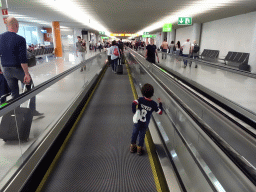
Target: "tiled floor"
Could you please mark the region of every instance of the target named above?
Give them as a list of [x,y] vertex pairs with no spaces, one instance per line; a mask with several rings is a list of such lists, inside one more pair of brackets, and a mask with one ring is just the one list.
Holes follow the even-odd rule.
[[[90,62],[86,66],[86,71],[80,72],[80,69],[67,76],[61,80],[45,90],[38,94],[36,98],[37,110],[45,115],[33,118],[29,142],[19,144],[19,141],[9,141],[5,143],[1,138],[0,143],[0,182],[3,177],[16,163],[21,156],[38,137],[43,131],[49,131],[46,129],[51,127],[62,113],[67,109],[70,104],[81,90],[86,82],[93,78],[96,73],[101,69],[104,64],[107,57],[105,53],[101,54],[103,55],[97,57]],[[53,77],[74,66],[78,64],[79,62],[74,52],[64,54],[63,58],[47,57],[40,59],[35,67],[28,69],[33,79],[35,86]],[[100,53],[98,51],[96,52],[92,51],[86,54],[86,59]]]

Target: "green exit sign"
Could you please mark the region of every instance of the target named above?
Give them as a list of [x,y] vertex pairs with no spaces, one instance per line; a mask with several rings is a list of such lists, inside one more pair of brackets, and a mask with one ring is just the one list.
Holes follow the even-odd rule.
[[143,38],[156,38],[156,35],[142,35]]
[[179,17],[178,20],[178,25],[192,25],[192,17]]
[[149,35],[149,32],[143,32],[143,35]]
[[164,24],[162,31],[163,32],[171,32],[172,30],[172,24]]
[[103,39],[109,39],[109,37],[100,37]]
[[0,1],[0,7],[2,7],[2,5],[1,0]]
[[103,31],[99,31],[100,36],[101,35],[105,35],[105,32]]

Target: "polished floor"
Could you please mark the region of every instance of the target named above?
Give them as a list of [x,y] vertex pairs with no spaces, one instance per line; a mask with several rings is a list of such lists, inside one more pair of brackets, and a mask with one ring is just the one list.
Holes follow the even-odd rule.
[[[43,132],[47,132],[56,122],[63,112],[68,108],[70,104],[84,87],[104,65],[106,58],[106,54],[102,52],[102,55],[93,60],[86,65],[86,71],[80,72],[80,69],[74,72],[40,93],[36,97],[36,107],[39,112],[45,114],[42,116],[34,117],[33,120],[30,134],[29,141],[25,143],[20,143],[17,141],[10,141],[4,142],[1,138],[0,143],[0,181],[10,170],[15,164],[23,161],[22,156],[31,145]],[[63,58],[57,58],[53,56],[48,56],[38,60],[37,65],[29,69],[29,71],[36,86],[72,67],[78,64],[80,61],[74,52],[65,52]],[[91,51],[85,55],[86,59],[100,53],[98,52]]]
[[[159,56],[160,64],[169,68],[179,73],[183,76],[195,82],[224,97],[242,107],[250,111],[256,115],[256,88],[255,90],[256,83],[256,79],[227,71],[209,66],[208,65],[198,64],[198,68],[195,68],[194,61],[191,67],[188,65],[185,69],[183,61],[178,60],[171,56],[167,55],[166,59],[162,59],[162,56],[160,52]],[[146,51],[138,51],[144,55]]]

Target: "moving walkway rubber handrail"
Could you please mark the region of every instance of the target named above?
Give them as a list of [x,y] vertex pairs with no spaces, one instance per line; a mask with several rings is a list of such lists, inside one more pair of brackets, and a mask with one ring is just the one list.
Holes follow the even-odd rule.
[[[256,169],[238,153],[223,139],[209,126],[193,111],[179,98],[165,85],[151,72],[149,70],[148,73],[152,75],[155,79],[170,96],[177,102],[180,106],[196,123],[210,138],[232,161],[247,177],[255,186],[256,184]],[[137,62],[143,63],[141,61],[135,58]],[[137,54],[139,54],[134,51],[133,52]],[[155,67],[153,63],[153,67]],[[152,63],[147,62],[150,64]]]
[[85,64],[91,61],[95,58],[97,57],[104,52],[103,52],[94,56],[67,70],[63,72],[40,84],[36,86],[32,89],[22,94],[17,98],[9,101],[7,102],[8,104],[0,108],[0,117],[4,115],[10,111],[15,109],[15,108],[19,106],[25,102],[38,94],[65,77],[78,69]]

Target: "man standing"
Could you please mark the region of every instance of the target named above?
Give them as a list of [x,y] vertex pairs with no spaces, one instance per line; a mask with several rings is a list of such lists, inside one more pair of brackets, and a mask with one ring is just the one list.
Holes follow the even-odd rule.
[[164,41],[163,40],[161,47],[162,45],[162,60],[164,55],[165,55],[165,60],[166,58],[168,46],[167,40],[165,38]]
[[[82,45],[82,41],[80,36],[77,36],[78,42],[76,44],[77,49],[76,50],[76,54],[80,62],[83,62],[85,59],[85,50]],[[83,66],[81,66],[81,71],[80,69],[81,73],[84,69],[85,71],[85,65]]]
[[[17,20],[13,17],[7,17],[7,25],[8,31],[0,35],[0,48],[1,62],[3,70],[3,74],[6,79],[8,84],[10,88],[13,99],[19,97],[19,91],[18,80],[25,84],[29,91],[33,82],[30,75],[28,71],[27,57],[26,40],[22,37],[16,34],[19,29],[19,24]],[[35,103],[35,97],[32,97],[30,103],[30,107],[32,111],[33,116],[43,115],[36,110]]]
[[155,64],[155,55],[157,56],[158,62],[159,64],[159,58],[157,53],[156,50],[155,46],[153,44],[153,39],[150,39],[150,43],[151,44],[147,45],[146,49],[146,53],[145,56],[146,60],[150,62]]
[[[190,41],[190,39],[186,39],[188,40],[184,43],[183,44],[182,46],[183,50],[183,57],[189,57],[189,55],[191,52],[191,45],[189,41]],[[183,59],[184,65],[185,68],[187,65],[187,59]]]

